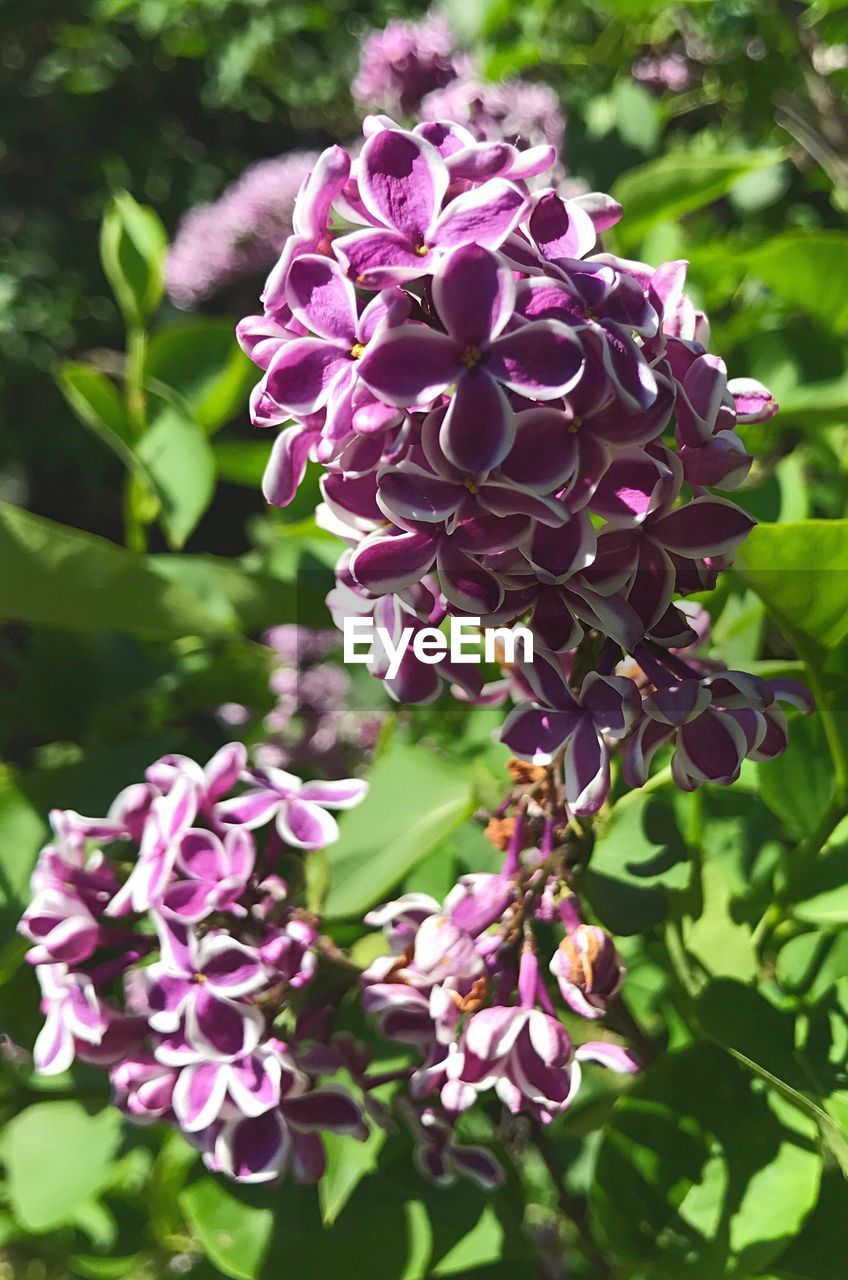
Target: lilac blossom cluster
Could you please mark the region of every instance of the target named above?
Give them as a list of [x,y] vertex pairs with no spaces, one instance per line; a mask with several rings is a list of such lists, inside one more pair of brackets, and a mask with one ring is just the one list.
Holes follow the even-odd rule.
[[359,70],[350,89],[355,101],[369,108],[407,115],[415,114],[425,96],[444,87],[469,71],[468,61],[457,52],[451,30],[446,20],[440,14],[430,13],[418,22],[392,21],[382,30],[373,32],[362,41]]
[[[446,1118],[453,1120],[491,1090],[513,1114],[523,1113],[546,1125],[570,1107],[580,1086],[582,1062],[592,1061],[626,1074],[639,1069],[631,1051],[609,1039],[575,1043],[562,1021],[562,1006],[590,1021],[602,1018],[619,993],[625,971],[611,938],[603,929],[583,922],[557,839],[556,817],[546,816],[526,785],[515,816],[506,820],[510,835],[500,873],[464,875],[442,904],[424,894],[408,894],[370,913],[365,922],[384,927],[391,953],[376,960],[362,976],[364,1008],[377,1015],[385,1036],[416,1049],[419,1058],[410,1075],[410,1094],[415,1099],[437,1098]],[[552,933],[560,937],[550,956],[543,950]]]
[[509,142],[522,148],[547,143],[562,151],[566,126],[556,92],[545,84],[518,79],[501,82],[484,82],[478,75],[472,59],[457,50],[450,27],[442,16],[430,13],[420,22],[392,22],[382,31],[374,32],[363,42],[359,71],[351,89],[355,101],[365,108],[428,121],[451,120],[466,127],[478,141]]
[[295,1017],[289,999],[309,985],[316,971],[319,937],[316,919],[300,907],[277,870],[283,850],[312,852],[334,841],[338,829],[330,811],[358,804],[367,787],[361,780],[305,783],[283,771],[247,769],[244,747],[234,743],[220,750],[204,768],[184,756],[165,756],[147,769],[146,780],[122,790],[105,818],[87,818],[69,810],[52,812],[53,840],[41,853],[32,881],[33,898],[19,929],[34,944],[28,954],[40,981],[45,1022],[35,1047],[35,1065],[44,1074],[63,1073],[77,1058],[109,1070],[116,1104],[138,1124],[162,1120],[179,1128],[202,1153],[207,1166],[242,1181],[262,1182],[288,1172],[307,1182],[319,1179],[324,1167],[323,1130],[366,1136],[360,1109],[346,1090],[317,1081],[329,1061],[325,1046],[312,1043],[307,1005]]
[[[251,758],[259,765],[286,769],[295,762],[324,777],[350,770],[366,761],[375,746],[384,717],[379,711],[367,712],[354,705],[351,677],[340,663],[326,660],[339,646],[339,635],[335,629],[314,630],[295,624],[284,624],[268,629],[261,638],[275,655],[269,685],[277,702],[262,722],[262,738],[251,751]],[[218,708],[218,718],[226,725],[246,725],[251,719],[251,710],[242,704],[229,703]]]
[[[515,754],[535,762],[562,759],[572,813],[596,813],[608,793],[610,748],[622,742],[628,781],[640,785],[658,748],[672,744],[674,779],[684,789],[736,780],[745,759],[770,759],[787,745],[783,700],[809,710],[809,696],[796,685],[737,672],[699,671],[681,653],[695,636],[675,598],[712,588],[755,522],[744,509],[712,491],[736,489],[752,465],[736,426],[770,418],[778,407],[765,387],[751,379],[729,380],[722,358],[708,352],[709,326],[685,292],[686,262],[650,266],[598,251],[598,236],[622,215],[612,197],[593,194],[566,201],[554,188],[529,189],[555,160],[554,148],[478,142],[461,126],[444,121],[402,130],[386,117],[370,117],[356,162],[340,146],[325,150],[298,199],[299,234],[290,238],[263,294],[264,314],[240,322],[239,341],[264,373],[250,402],[256,426],[288,424],[275,441],[263,483],[266,498],[281,507],[292,500],[310,458],[325,465],[318,521],[348,543],[328,602],[336,620],[368,614],[387,635],[437,628],[449,614],[479,619],[482,627],[507,627],[522,619],[536,637],[536,661],[509,682],[517,702],[502,735]],[[387,687],[400,702],[428,702],[449,682],[464,698],[493,697],[474,667],[424,663],[409,648]],[[639,685],[616,668],[631,658],[647,679]],[[386,654],[374,645],[371,673],[387,676]],[[332,211],[361,229],[331,232]]]
[[676,50],[670,50],[657,55],[645,54],[635,61],[632,67],[633,79],[660,89],[665,89],[673,93],[679,93],[688,88],[692,80],[693,68],[684,53]]
[[167,256],[165,274],[168,295],[179,308],[190,310],[217,290],[246,276],[267,270],[278,256],[286,238],[292,231],[292,221],[296,198],[301,185],[315,164],[317,152],[294,151],[253,164],[213,202],[195,206],[183,217]]

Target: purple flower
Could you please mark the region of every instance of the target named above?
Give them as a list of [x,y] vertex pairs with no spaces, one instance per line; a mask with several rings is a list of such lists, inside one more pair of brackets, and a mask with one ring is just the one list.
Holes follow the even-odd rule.
[[361,376],[376,394],[397,405],[427,404],[454,385],[455,389],[438,438],[444,454],[453,465],[474,476],[492,469],[507,456],[515,438],[515,420],[505,389],[542,401],[560,397],[576,385],[585,366],[578,342],[563,325],[549,319],[506,329],[515,306],[515,288],[510,273],[492,252],[476,244],[455,250],[438,269],[433,280],[433,299],[437,314],[447,330],[444,334],[421,327],[405,327],[384,336],[362,361]]
[[561,668],[554,661],[537,652],[533,664],[524,664],[522,671],[537,697],[528,704],[519,704],[510,714],[502,730],[501,739],[520,758],[548,764],[564,746],[563,766],[567,800],[573,812],[581,816],[592,814],[600,808],[608,794],[610,782],[608,740],[625,737],[636,718],[640,703],[637,687],[630,679],[591,672],[585,677],[578,697],[571,691]]
[[[636,281],[606,265],[571,262],[559,255],[559,240],[551,238],[539,246],[543,254],[554,253],[552,261],[559,271],[554,278],[532,277],[523,283],[518,298],[519,312],[530,320],[547,320],[569,325],[580,338],[596,379],[608,379],[617,398],[631,411],[645,411],[651,407],[658,393],[656,379],[635,337],[652,337],[658,330],[658,317]],[[551,237],[551,231],[546,224],[545,235]]]
[[537,1009],[493,1006],[473,1015],[466,1025],[458,1053],[449,1058],[447,1066],[448,1081],[441,1091],[442,1104],[450,1111],[463,1111],[473,1104],[480,1093],[494,1088],[499,1098],[515,1114],[527,1109],[539,1119],[549,1120],[568,1108],[579,1086],[580,1075],[575,1066],[574,1048],[564,1027],[553,1017]]
[[316,153],[296,151],[251,165],[215,202],[197,206],[183,217],[169,252],[166,264],[166,285],[169,296],[181,308],[190,310],[224,285],[271,267],[292,229],[294,209],[299,190],[316,161]]
[[178,1069],[159,1063],[152,1054],[143,1053],[118,1063],[111,1069],[110,1076],[114,1091],[114,1103],[136,1123],[145,1124],[172,1116],[174,1087],[179,1077]]
[[18,930],[37,945],[27,953],[31,964],[48,964],[52,962],[62,962],[73,965],[88,959],[98,947],[99,925],[79,893],[54,886],[47,886],[37,893],[21,920]]
[[495,250],[517,225],[527,209],[527,198],[517,185],[495,178],[456,196],[443,207],[450,183],[450,173],[438,149],[419,134],[384,128],[367,139],[357,165],[357,191],[363,207],[359,220],[372,224],[369,229],[341,236],[333,247],[355,282],[373,290],[413,280],[432,272],[443,254],[470,243]]
[[520,79],[488,84],[468,76],[455,79],[440,90],[431,91],[421,104],[422,118],[426,120],[450,120],[466,127],[478,140],[514,142],[524,146],[550,145],[562,152],[565,132],[565,122],[557,95],[549,86]]
[[235,1119],[225,1123],[218,1132],[207,1162],[215,1170],[220,1170],[243,1182],[262,1182],[275,1180],[290,1171],[299,1182],[316,1183],[324,1173],[326,1158],[319,1132],[327,1131],[350,1135],[362,1141],[368,1135],[356,1104],[342,1089],[324,1088],[282,1099],[280,1106],[258,1116]]
[[146,969],[147,995],[151,1011],[149,1022],[153,1029],[166,1034],[184,1030],[186,1041],[195,1051],[217,1061],[232,1060],[252,1051],[258,1043],[264,1024],[260,1011],[244,999],[268,986],[268,974],[257,951],[220,931],[208,933],[199,939],[191,928],[163,925],[159,926],[163,958]]
[[707,783],[728,785],[738,778],[744,758],[769,759],[785,748],[782,713],[774,705],[776,699],[790,701],[808,712],[813,709],[809,695],[795,687],[785,688],[781,682],[766,682],[744,672],[723,671],[702,679],[692,678],[674,682],[674,678],[651,667],[652,676],[660,686],[642,702],[643,720],[626,745],[623,757],[624,774],[631,786],[641,786],[647,778],[651,761],[658,748],[673,741],[672,771],[676,785],[687,792]]
[[101,1043],[109,1022],[109,1014],[96,993],[92,982],[86,975],[70,972],[66,964],[40,964],[37,971],[42,994],[41,1008],[46,1020],[35,1043],[34,1056],[36,1068],[44,1075],[58,1074],[67,1070],[73,1062],[81,1043],[96,1046]]
[[451,1186],[458,1176],[467,1177],[484,1191],[491,1191],[504,1184],[504,1171],[491,1152],[480,1146],[457,1143],[451,1124],[431,1107],[424,1107],[419,1111],[407,1103],[401,1110],[415,1141],[413,1156],[414,1163],[423,1176],[440,1186]]
[[326,809],[347,809],[359,804],[367,792],[368,784],[358,779],[350,779],[334,782],[303,782],[294,775],[275,768],[251,770],[250,776],[256,785],[239,796],[217,805],[217,815],[221,822],[253,829],[275,819],[280,838],[295,848],[314,849],[323,847],[338,839],[338,826]]
[[326,435],[330,438],[343,437],[350,429],[353,411],[353,398],[362,356],[383,327],[403,319],[408,306],[403,295],[388,292],[375,297],[359,316],[354,290],[337,263],[330,258],[307,254],[295,259],[288,274],[287,295],[293,314],[314,337],[293,338],[282,345],[269,364],[264,383],[265,393],[276,403],[288,410],[308,414],[327,408]]
[[182,1129],[189,1134],[208,1128],[220,1117],[233,1120],[242,1117],[256,1117],[278,1106],[284,1094],[304,1092],[310,1080],[297,1066],[283,1046],[266,1043],[245,1056],[229,1062],[200,1060],[181,1069],[173,1089],[173,1110]]
[[180,841],[196,817],[199,797],[197,787],[183,775],[179,775],[174,782],[170,791],[157,797],[152,803],[144,828],[137,861],[128,879],[106,908],[106,914],[119,917],[131,911],[143,911],[158,903],[172,876]]
[[165,916],[187,924],[197,923],[215,911],[230,910],[243,915],[244,908],[237,906],[255,863],[255,847],[250,833],[240,827],[226,831],[222,839],[212,832],[201,829],[190,829],[180,838],[174,869],[181,878],[173,881],[165,890],[159,908]]
[[351,88],[354,100],[369,107],[377,107],[390,113],[397,111],[407,114],[415,112],[424,96],[450,82],[462,68],[448,24],[438,13],[428,13],[423,20],[416,22],[391,21],[382,31],[373,32],[363,41],[359,69]]
[[594,1019],[603,1016],[610,1001],[617,995],[626,972],[610,935],[600,927],[579,923],[562,939],[550,963],[550,971],[556,978],[563,998],[573,1011],[583,1017]]

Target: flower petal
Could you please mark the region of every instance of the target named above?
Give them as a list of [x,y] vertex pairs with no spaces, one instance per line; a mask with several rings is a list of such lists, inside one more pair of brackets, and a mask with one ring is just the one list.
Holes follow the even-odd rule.
[[421,324],[409,324],[385,332],[370,345],[358,365],[359,378],[379,397],[398,407],[404,407],[428,404],[456,380],[464,370],[457,345],[449,336],[434,331]]
[[366,209],[382,224],[401,232],[413,242],[413,247],[426,243],[426,235],[440,207],[448,186],[449,176],[444,162],[435,147],[422,137],[396,129],[385,129],[369,137],[360,154],[357,172],[359,194]]
[[318,804],[298,799],[292,799],[282,807],[277,819],[277,829],[282,839],[288,844],[298,848],[313,849],[323,848],[338,839],[338,827],[335,819]]
[[476,242],[456,249],[445,257],[433,279],[433,298],[439,317],[458,344],[485,348],[502,330],[511,316],[515,306],[515,287],[511,272],[499,257]]
[[508,454],[513,442],[515,429],[515,416],[503,391],[484,366],[465,373],[459,381],[440,430],[439,444],[450,463],[471,476],[482,474],[498,465]]
[[442,212],[430,237],[430,243],[445,248],[473,244],[496,250],[517,226],[526,212],[529,202],[527,197],[516,185],[499,179],[493,179],[480,186],[455,197]]
[[356,298],[353,287],[336,261],[323,255],[303,255],[294,261],[289,272],[286,288],[288,302],[294,316],[311,332],[335,344],[352,346],[356,342],[358,316]]
[[530,322],[500,337],[492,344],[487,357],[486,366],[490,374],[512,390],[536,400],[554,399],[564,395],[578,383],[586,365],[581,345],[567,327],[553,319]]

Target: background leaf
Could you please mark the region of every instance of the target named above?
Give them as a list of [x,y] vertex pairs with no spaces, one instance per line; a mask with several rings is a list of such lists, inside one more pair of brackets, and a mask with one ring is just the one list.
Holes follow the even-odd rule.
[[163,269],[168,240],[160,219],[152,209],[141,205],[126,191],[118,191],[113,196],[104,213],[101,229],[101,262],[114,294],[128,323],[141,326],[158,305],[164,292]]
[[[10,1201],[16,1215],[29,1230],[42,1232],[69,1221],[88,1198],[96,1194],[109,1177],[111,1163],[120,1143],[123,1124],[117,1110],[107,1109],[91,1116],[77,1101],[50,1101],[30,1106],[7,1125],[0,1139],[0,1154],[7,1171]],[[73,1158],[58,1158],[64,1151]]]
[[342,817],[340,841],[329,849],[331,885],[324,908],[327,919],[359,914],[382,900],[412,868],[470,816],[474,808],[469,776],[460,768],[436,757],[421,746],[392,745],[384,756],[378,760],[369,777],[370,789],[364,803]]

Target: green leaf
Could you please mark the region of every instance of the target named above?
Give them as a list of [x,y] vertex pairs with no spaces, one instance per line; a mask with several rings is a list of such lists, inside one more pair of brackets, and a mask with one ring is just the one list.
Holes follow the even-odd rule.
[[604,924],[615,932],[630,935],[650,929],[664,918],[668,905],[668,892],[686,889],[691,877],[690,853],[680,832],[671,804],[664,796],[634,794],[628,800],[615,806],[610,823],[595,846],[583,882],[589,901]]
[[57,383],[69,405],[80,421],[91,430],[130,468],[136,465],[133,449],[133,435],[122,396],[115,385],[106,375],[89,365],[77,363],[65,363],[58,368]]
[[785,428],[797,425],[807,428],[818,428],[845,420],[848,409],[848,355],[844,343],[802,320],[786,320],[780,329],[755,335],[734,348],[734,366],[745,369],[750,375],[759,379],[773,392],[781,407],[778,417],[768,424],[742,428],[743,438],[756,431],[780,432]]
[[848,299],[844,285],[845,262],[848,258],[848,232],[818,230],[814,231],[791,231],[769,241],[748,255],[749,270],[762,280],[790,306],[818,319],[825,327],[840,333],[848,327]]
[[743,1070],[715,1047],[700,1045],[663,1059],[617,1103],[599,1149],[589,1203],[600,1244],[628,1264],[648,1266],[652,1280],[708,1280],[761,1273],[790,1243],[816,1202],[822,1165],[815,1143],[815,1125],[775,1094],[755,1089]]
[[756,765],[761,798],[785,824],[789,832],[801,835],[815,832],[833,795],[834,776],[820,717],[794,717],[790,726],[788,746],[785,753],[773,760]]
[[0,505],[0,619],[73,630],[112,629],[151,639],[173,638],[191,634],[206,634],[220,628],[197,598],[153,572],[144,559],[102,539],[35,516],[7,504]]
[[330,618],[324,602],[326,591],[316,583],[285,580],[264,571],[248,569],[237,561],[210,556],[169,554],[149,557],[148,562],[159,574],[196,598],[221,627],[254,632],[279,623],[296,622],[305,626],[320,627],[329,626]]
[[728,193],[738,180],[751,173],[779,162],[783,155],[780,151],[763,150],[735,153],[698,154],[687,152],[672,152],[624,174],[614,186],[613,193],[625,209],[623,220],[616,228],[616,235],[623,245],[630,246],[639,240],[655,225],[693,212],[715,201]]
[[0,764],[0,849],[8,852],[0,861],[0,938],[9,939],[0,949],[0,987],[17,969],[22,959],[20,945],[24,940],[13,937],[13,929],[29,898],[29,879],[36,856],[46,834],[46,823],[18,788],[10,771]]
[[778,1009],[756,990],[727,979],[719,979],[710,983],[698,996],[694,1010],[698,1022],[707,1035],[725,1047],[750,1071],[773,1086],[781,1095],[816,1123],[823,1139],[848,1178],[848,1136],[821,1106],[820,1087],[814,1079],[806,1062],[795,1050],[795,1031],[792,1017]]
[[817,1202],[799,1234],[780,1258],[778,1275],[780,1280],[831,1280],[848,1275],[848,1234],[845,1230],[845,1181],[836,1169],[825,1170]]
[[848,932],[841,930],[837,933],[818,931],[804,933],[791,938],[779,949],[776,965],[776,975],[781,988],[793,995],[803,995],[806,1001],[814,1003],[828,993],[848,972]]
[[199,318],[157,331],[150,340],[146,354],[144,372],[146,377],[163,383],[175,391],[190,406],[194,419],[209,435],[239,414],[246,414],[248,394],[257,377],[257,370],[235,341],[233,324],[227,319]]
[[833,648],[848,636],[848,520],[807,520],[784,524],[762,524],[753,529],[737,555],[734,569],[758,594],[790,637],[797,635],[805,637],[819,647]]
[[804,1091],[808,1084],[795,1053],[792,1018],[778,1009],[757,991],[729,978],[722,978],[711,981],[696,1000],[696,1015],[699,1023],[709,1036],[725,1047],[734,1050],[791,1088]]
[[329,849],[331,884],[324,915],[331,919],[360,913],[383,899],[427,854],[434,850],[472,814],[474,807],[469,774],[461,767],[445,762],[429,753],[423,746],[392,745],[371,771],[369,792],[362,804],[342,817],[340,841]]
[[320,1181],[318,1191],[322,1217],[325,1226],[330,1226],[340,1214],[363,1178],[372,1173],[377,1167],[378,1158],[386,1140],[386,1131],[374,1125],[365,1143],[348,1136],[329,1132],[321,1136],[328,1156],[326,1170]]
[[804,881],[804,898],[793,905],[792,912],[795,917],[807,923],[821,925],[842,925],[848,923],[848,845],[824,853],[810,870]]
[[253,441],[231,440],[223,440],[215,444],[214,451],[218,474],[221,479],[258,491],[270,456],[270,443],[266,440]]
[[[276,1233],[282,1236],[291,1222],[283,1219],[286,1207],[304,1199],[301,1188],[291,1187],[291,1196],[281,1196],[278,1192],[232,1187],[212,1177],[204,1177],[187,1187],[179,1201],[209,1260],[227,1276],[239,1280],[255,1280],[263,1273],[263,1261],[269,1253]],[[298,1236],[301,1247],[308,1220],[304,1216]]]
[[167,234],[154,210],[139,204],[127,191],[117,191],[105,209],[101,227],[100,246],[102,266],[124,317],[129,325],[141,327],[160,302],[164,291],[164,264],[168,243]]
[[174,408],[166,407],[158,416],[138,445],[138,454],[160,503],[159,517],[171,546],[179,550],[194,529],[211,501],[215,485],[215,461],[208,439],[200,426]]
[[120,1143],[123,1124],[120,1114],[111,1108],[90,1116],[79,1102],[71,1101],[52,1101],[31,1105],[8,1123],[0,1141],[0,1156],[7,1167],[9,1198],[16,1216],[27,1229],[34,1232],[44,1232],[72,1219],[79,1208],[102,1187],[109,1177],[111,1163]]
[[704,860],[701,869],[701,908],[699,916],[684,926],[684,939],[687,951],[699,960],[706,970],[716,976],[734,977],[746,981],[752,980],[757,974],[757,961],[749,927],[734,920],[731,914],[731,896],[729,884],[722,868],[716,861]]
[[646,153],[653,151],[658,143],[662,127],[660,112],[656,99],[634,80],[624,77],[615,84],[612,95],[616,116],[616,125],[619,135],[625,143]]

